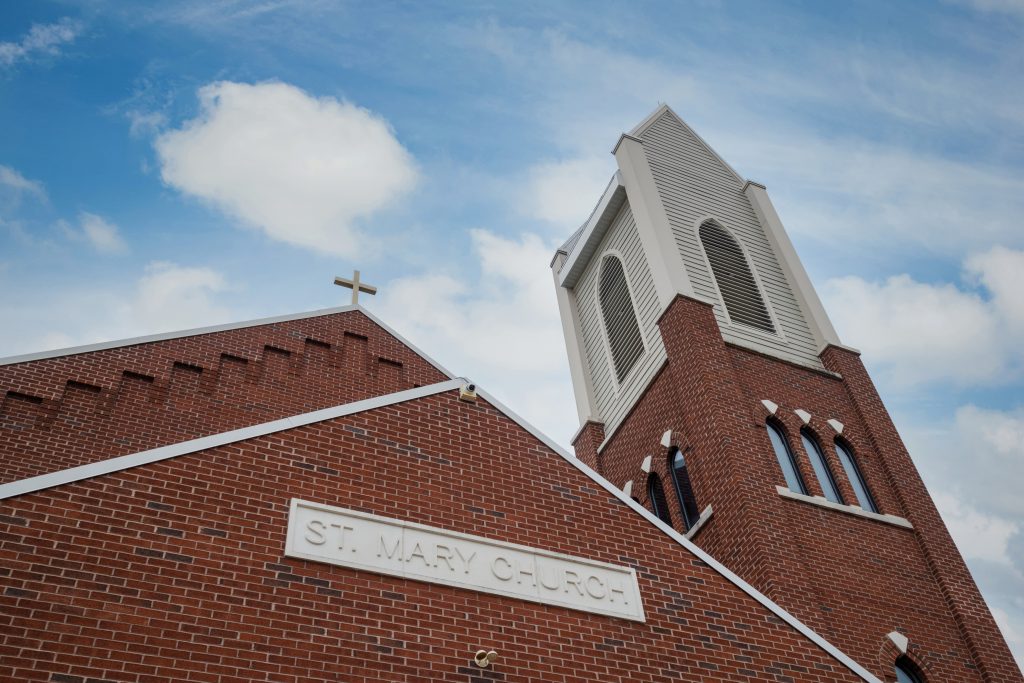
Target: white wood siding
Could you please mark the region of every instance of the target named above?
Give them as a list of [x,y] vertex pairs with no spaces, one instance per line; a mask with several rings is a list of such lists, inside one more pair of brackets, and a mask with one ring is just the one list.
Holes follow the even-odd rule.
[[[666,354],[656,322],[660,312],[653,280],[642,247],[628,202],[622,207],[575,287],[586,363],[590,366],[594,387],[596,407],[608,434],[617,427],[666,358]],[[606,342],[596,285],[600,261],[611,249],[621,257],[631,292],[646,350],[620,386],[617,381]]]
[[[823,367],[812,334],[774,253],[739,180],[701,141],[670,112],[665,112],[640,134],[650,166],[695,293],[716,302],[715,312],[724,340],[817,368]],[[697,232],[702,219],[713,217],[739,240],[750,259],[753,270],[781,334],[773,335],[738,324],[730,324],[710,272]]]

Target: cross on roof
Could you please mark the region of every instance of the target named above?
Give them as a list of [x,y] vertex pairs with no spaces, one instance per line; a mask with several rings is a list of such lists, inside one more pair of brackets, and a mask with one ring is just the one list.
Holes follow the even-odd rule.
[[358,296],[360,291],[372,295],[376,295],[377,287],[361,283],[359,270],[355,269],[352,280],[336,276],[333,284],[352,289],[352,298],[351,303],[354,305],[358,304]]

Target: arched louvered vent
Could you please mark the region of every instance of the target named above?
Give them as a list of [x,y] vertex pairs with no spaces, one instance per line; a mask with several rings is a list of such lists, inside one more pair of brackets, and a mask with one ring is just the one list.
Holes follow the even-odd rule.
[[734,237],[722,227],[708,220],[700,226],[699,235],[730,320],[771,333],[776,332],[744,254]]
[[607,255],[602,261],[599,279],[599,299],[617,379],[620,383],[632,368],[643,353],[644,349],[636,316],[621,261],[613,255]]

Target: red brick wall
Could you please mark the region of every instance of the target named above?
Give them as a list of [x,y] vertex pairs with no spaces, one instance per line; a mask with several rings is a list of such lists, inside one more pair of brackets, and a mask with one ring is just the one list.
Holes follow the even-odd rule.
[[0,481],[2,483],[357,400],[445,380],[444,375],[360,312],[353,311],[11,365],[0,366]]
[[[724,344],[709,305],[679,296],[659,322],[669,358],[669,363],[599,455],[603,473],[618,486],[633,478],[635,491],[646,492],[640,462],[648,453],[665,483],[677,529],[682,518],[667,469],[668,450],[658,443],[664,430],[672,428],[677,445],[690,448],[686,459],[700,510],[711,504],[715,514],[694,540],[704,549],[879,676],[891,681],[893,660],[878,658],[889,631],[900,631],[910,638],[916,656],[931,680],[1022,680],[1010,655],[902,445],[858,358],[840,349],[830,350],[824,362],[844,379]],[[773,400],[811,495],[822,495],[798,436],[803,423],[793,411],[800,408],[813,415],[807,428],[817,436],[846,502],[857,501],[832,446],[836,433],[825,421],[838,419],[881,512],[908,518],[915,531],[781,497],[775,487],[786,485],[764,428],[768,412],[760,400]]]
[[[0,679],[24,681],[546,681],[851,681],[849,671],[486,403],[465,404],[451,392],[228,445],[5,501],[0,521]],[[641,623],[283,557],[287,511],[292,496],[637,568],[647,621]],[[501,655],[494,669],[483,673],[470,663],[477,648],[495,648]]]

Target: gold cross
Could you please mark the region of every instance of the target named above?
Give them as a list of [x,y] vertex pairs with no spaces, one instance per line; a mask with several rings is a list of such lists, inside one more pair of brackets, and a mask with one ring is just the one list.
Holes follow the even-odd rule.
[[360,270],[355,270],[352,280],[336,276],[333,284],[352,289],[352,298],[351,303],[354,305],[358,304],[358,296],[360,291],[371,295],[375,295],[378,289],[374,286],[364,284],[360,282]]

